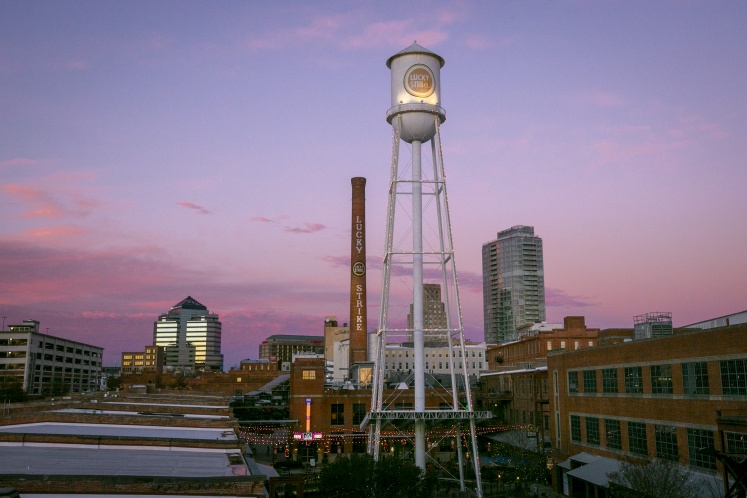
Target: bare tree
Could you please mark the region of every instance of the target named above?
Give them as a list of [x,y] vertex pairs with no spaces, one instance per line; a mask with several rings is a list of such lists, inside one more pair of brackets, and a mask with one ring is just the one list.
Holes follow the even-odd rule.
[[690,479],[690,473],[675,462],[657,459],[641,464],[622,462],[620,471],[608,474],[610,492],[609,496],[613,498],[696,498],[700,495],[701,487]]

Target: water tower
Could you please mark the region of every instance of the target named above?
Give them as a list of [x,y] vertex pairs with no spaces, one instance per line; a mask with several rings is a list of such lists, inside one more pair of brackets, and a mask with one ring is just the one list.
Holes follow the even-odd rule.
[[[382,451],[395,451],[392,434],[395,442],[414,449],[415,464],[423,470],[429,465],[440,466],[440,462],[430,458],[429,450],[445,443],[455,449],[459,460],[459,480],[464,490],[464,465],[471,465],[476,471],[477,496],[482,496],[475,428],[476,420],[490,417],[490,412],[475,412],[471,396],[446,189],[439,127],[445,120],[445,112],[441,105],[440,70],[445,61],[442,57],[415,43],[386,60],[391,72],[391,107],[387,113],[387,120],[393,127],[393,142],[379,322],[372,351],[374,364],[371,410],[361,426],[369,425],[369,451],[377,461]],[[423,287],[425,283],[440,286],[446,314],[445,326],[424,329]],[[407,343],[406,358],[394,363],[388,354],[387,344],[409,339],[413,344]],[[435,351],[439,351],[439,369],[446,365],[445,374],[433,374],[436,364]],[[400,157],[402,142],[411,155]],[[430,148],[423,155],[423,145],[429,142]],[[411,312],[409,323],[404,317]]]

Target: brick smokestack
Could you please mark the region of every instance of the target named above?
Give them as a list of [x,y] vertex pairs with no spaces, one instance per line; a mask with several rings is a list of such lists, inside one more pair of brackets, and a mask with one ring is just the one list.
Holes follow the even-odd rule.
[[357,362],[367,362],[367,313],[366,290],[366,268],[365,217],[365,189],[366,179],[362,177],[355,177],[351,179],[352,185],[352,217],[351,240],[351,276],[350,299],[350,319],[349,360],[351,365]]

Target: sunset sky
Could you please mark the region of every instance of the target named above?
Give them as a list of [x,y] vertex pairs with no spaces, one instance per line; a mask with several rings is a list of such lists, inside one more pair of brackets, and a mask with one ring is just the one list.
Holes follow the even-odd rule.
[[366,176],[369,330],[377,326],[392,130],[386,122],[390,85],[386,59],[415,41],[445,58],[440,80],[446,117],[442,139],[466,337],[482,341],[481,245],[512,225],[532,225],[544,242],[547,321],[560,322],[567,315],[583,315],[591,327],[632,327],[634,315],[671,310],[675,327],[747,309],[747,3],[740,1],[439,1],[434,2],[294,1],[0,1],[0,314],[8,325],[35,318],[48,333],[105,347],[104,366],[119,365],[121,350],[140,350],[151,342],[155,318],[189,294],[221,316],[226,369],[258,354],[258,342],[272,334],[321,334],[325,315],[348,322],[351,177]]

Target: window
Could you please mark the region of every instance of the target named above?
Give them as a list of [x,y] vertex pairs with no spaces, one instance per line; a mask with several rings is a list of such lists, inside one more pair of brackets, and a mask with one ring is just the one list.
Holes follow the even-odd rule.
[[673,426],[655,425],[655,434],[656,454],[657,458],[660,458],[677,462],[679,458],[678,452],[676,428]]
[[581,442],[581,435],[580,416],[575,415],[571,415],[570,420],[571,440],[575,442]]
[[546,349],[547,351],[551,351],[552,349],[552,341],[550,340],[547,341]]
[[621,431],[621,425],[619,420],[605,419],[605,444],[607,448],[611,449],[622,450]]
[[650,368],[652,390],[652,394],[672,394],[673,392],[671,365],[668,364],[664,365],[652,365]]
[[575,342],[574,340],[574,350],[578,350],[580,347],[580,341],[576,340]]
[[625,393],[643,393],[642,382],[642,367],[627,367],[624,369],[625,379]]
[[688,452],[690,465],[696,467],[712,470],[716,470],[716,461],[714,456],[709,454],[703,450],[714,448],[714,439],[713,432],[709,431],[687,428],[688,446]]
[[710,394],[708,376],[707,362],[682,363],[683,391],[685,395],[693,395]]
[[628,422],[628,436],[629,452],[642,455],[648,455],[646,428],[646,423]]
[[725,360],[720,362],[721,370],[722,391],[724,395],[747,395],[747,360],[742,359],[736,360]]
[[602,369],[602,381],[603,393],[618,393],[617,374],[617,369]]
[[585,417],[586,427],[586,440],[587,444],[596,445],[600,445],[600,440],[599,419],[595,417]]
[[726,440],[726,452],[729,453],[742,455],[747,454],[747,436],[746,434],[730,432],[723,432]]
[[578,371],[568,371],[568,393],[578,393]]
[[595,393],[597,389],[596,374],[596,370],[587,370],[583,372],[583,377],[584,393]]
[[360,425],[363,421],[365,417],[366,413],[366,407],[365,403],[353,403],[353,425]]
[[315,380],[316,378],[316,371],[314,370],[303,370],[302,373],[302,379],[305,380]]
[[340,403],[332,403],[331,406],[331,420],[330,425],[344,425],[344,404]]

